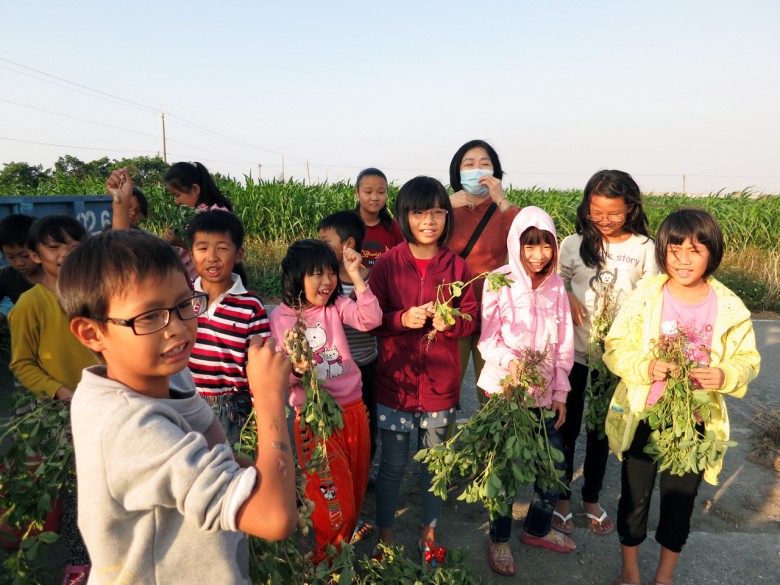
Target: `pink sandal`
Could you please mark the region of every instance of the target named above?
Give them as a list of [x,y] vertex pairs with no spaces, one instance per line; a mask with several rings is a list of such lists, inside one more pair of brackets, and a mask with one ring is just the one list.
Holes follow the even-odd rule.
[[[489,540],[488,547],[488,563],[491,569],[497,574],[505,576],[513,576],[515,573],[515,564],[509,543],[496,543]],[[499,565],[506,565],[508,568],[500,570]]]
[[62,583],[62,585],[84,585],[87,583],[91,568],[91,565],[69,565],[66,568]]
[[576,549],[576,547],[571,538],[564,534],[555,530],[551,530],[545,536],[541,537],[534,536],[524,531],[521,535],[520,539],[522,543],[532,546],[536,546],[546,548],[553,551],[563,553],[569,553]]

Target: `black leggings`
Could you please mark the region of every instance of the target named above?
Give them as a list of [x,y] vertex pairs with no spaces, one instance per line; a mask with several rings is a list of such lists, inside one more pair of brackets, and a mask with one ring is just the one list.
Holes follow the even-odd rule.
[[[588,367],[575,362],[569,377],[571,388],[567,397],[566,419],[561,429],[563,440],[563,450],[566,466],[563,482],[569,487],[573,476],[575,445],[581,430],[585,399],[585,391],[588,378]],[[586,450],[583,470],[584,482],[582,490],[582,501],[589,503],[598,503],[605,473],[609,451],[608,438],[598,439],[598,431],[587,431]],[[560,495],[559,500],[569,500],[572,492],[563,490]]]
[[[626,546],[638,546],[647,537],[647,519],[658,466],[644,450],[651,432],[649,425],[643,421],[639,424],[630,447],[624,454],[621,473],[621,494],[618,507],[617,526],[620,543]],[[690,522],[703,473],[688,473],[681,476],[671,474],[667,469],[660,473],[660,516],[654,539],[662,546],[678,554],[686,542],[690,529]]]
[[376,386],[378,357],[373,360],[373,361],[359,367],[362,377],[362,400],[368,413],[370,440],[370,457],[369,464],[374,458],[377,448],[377,434],[378,436],[377,419]]

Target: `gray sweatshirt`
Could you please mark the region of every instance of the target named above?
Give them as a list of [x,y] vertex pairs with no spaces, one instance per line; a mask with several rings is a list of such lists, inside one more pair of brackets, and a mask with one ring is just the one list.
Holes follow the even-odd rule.
[[72,403],[71,416],[76,457],[78,500],[78,523],[93,563],[89,584],[119,583],[158,584],[195,583],[248,584],[248,545],[243,533],[238,531],[235,520],[236,513],[254,487],[256,476],[255,468],[240,469],[210,406],[196,392],[189,371],[171,378],[171,399],[157,399],[146,397],[107,377],[104,365],[85,369]]

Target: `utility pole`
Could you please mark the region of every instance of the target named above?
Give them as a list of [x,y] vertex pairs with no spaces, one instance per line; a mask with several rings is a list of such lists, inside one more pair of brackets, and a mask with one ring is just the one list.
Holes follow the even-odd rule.
[[260,164],[258,164],[258,182],[262,181],[261,180],[261,169],[262,165]]
[[281,156],[282,167],[281,168],[281,179],[283,183],[285,180],[285,158],[283,153]]
[[309,161],[306,161],[306,167],[308,182],[309,186],[311,186],[311,179],[310,172]]
[[166,144],[165,125],[164,112],[161,112],[162,137],[162,158],[164,162],[167,162]]
[[686,178],[685,174],[683,174],[682,179],[682,194],[686,194]]

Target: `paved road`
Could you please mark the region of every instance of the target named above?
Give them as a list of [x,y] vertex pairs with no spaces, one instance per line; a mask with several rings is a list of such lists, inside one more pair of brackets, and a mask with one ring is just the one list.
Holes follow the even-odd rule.
[[[676,585],[744,583],[779,583],[780,577],[780,477],[774,472],[747,461],[752,431],[747,425],[760,407],[780,409],[780,321],[754,321],[759,350],[762,356],[762,369],[744,400],[728,399],[733,436],[740,444],[728,453],[719,486],[702,485],[692,521],[692,531],[678,567]],[[441,546],[469,550],[469,565],[473,573],[495,583],[531,583],[535,585],[600,584],[612,583],[621,563],[617,535],[599,536],[588,531],[584,515],[579,512],[579,495],[584,433],[582,433],[577,455],[572,507],[575,512],[575,539],[578,549],[570,556],[528,547],[517,541],[528,504],[528,497],[515,502],[512,548],[519,572],[512,578],[496,576],[486,564],[487,516],[479,505],[467,505],[457,501],[455,490],[446,503],[438,532]],[[418,472],[413,461],[409,476],[402,486],[402,498],[397,521],[397,538],[407,551],[415,551],[420,494],[417,484]],[[614,519],[619,496],[620,463],[610,456],[601,502]],[[652,531],[641,550],[641,565],[645,582],[652,576],[660,547],[654,542]],[[476,409],[473,372],[468,371],[462,396],[463,416],[471,415]],[[366,517],[372,518],[374,501],[369,493],[364,511]],[[657,494],[648,527],[654,530],[657,519]],[[358,544],[360,554],[369,554],[370,545]]]

